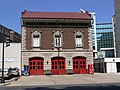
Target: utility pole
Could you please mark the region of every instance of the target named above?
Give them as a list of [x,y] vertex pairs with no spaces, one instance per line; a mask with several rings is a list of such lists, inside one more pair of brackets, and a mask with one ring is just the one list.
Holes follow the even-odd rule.
[[2,53],[2,72],[1,83],[5,83],[4,72],[4,48],[6,42],[6,47],[10,46],[11,41],[12,42],[9,37],[8,38],[5,34],[5,29],[3,28],[2,27],[3,32],[2,36],[3,34],[2,41],[3,46]]
[[5,83],[4,74],[4,47],[5,37],[4,33],[5,35],[4,31],[5,33],[5,31],[3,29],[3,39],[2,37],[3,41],[2,39],[3,43],[2,56],[2,72],[1,83]]

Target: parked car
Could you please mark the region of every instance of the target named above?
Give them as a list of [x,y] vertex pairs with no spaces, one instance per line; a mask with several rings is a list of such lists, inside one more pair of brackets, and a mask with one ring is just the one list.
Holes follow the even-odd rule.
[[11,66],[9,69],[11,72],[13,76],[19,76],[19,69],[16,67],[11,68]]
[[[4,71],[4,78],[8,78],[9,79],[13,77],[11,76],[13,76],[11,71],[7,68],[5,68]],[[2,76],[2,69],[0,69],[0,79]]]

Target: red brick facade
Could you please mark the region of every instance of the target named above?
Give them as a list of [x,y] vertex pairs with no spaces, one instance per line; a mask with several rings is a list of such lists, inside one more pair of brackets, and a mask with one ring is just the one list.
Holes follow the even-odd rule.
[[[22,57],[22,68],[24,64],[25,65],[28,65],[32,68],[29,68],[31,75],[39,73],[33,69],[36,68],[40,70],[39,68],[33,65],[34,64],[44,62],[44,66],[40,67],[44,70],[41,70],[45,72],[43,73],[46,74],[46,70],[53,74],[65,74],[69,71],[67,70],[73,71],[74,74],[77,73],[85,74],[88,64],[92,64],[93,63],[92,46],[92,40],[91,21],[91,16],[87,13],[78,13],[74,12],[70,13],[64,12],[30,12],[26,11],[22,13]],[[62,37],[60,50],[58,53],[58,51],[54,46],[54,33],[58,31],[61,33]],[[33,47],[33,32],[38,32],[40,35],[40,46],[36,48]],[[75,36],[77,32],[80,32],[82,35],[82,46],[78,48],[77,46],[76,48]],[[78,64],[82,63],[82,62],[85,64],[78,68],[81,70],[74,70],[76,69]],[[78,62],[79,62],[77,65],[73,63]],[[58,70],[61,73],[57,73]],[[82,72],[82,67],[84,68]],[[39,57],[41,58],[36,58]],[[31,60],[32,57],[32,62]],[[35,60],[38,59],[40,60]],[[54,65],[57,64],[56,66]]]

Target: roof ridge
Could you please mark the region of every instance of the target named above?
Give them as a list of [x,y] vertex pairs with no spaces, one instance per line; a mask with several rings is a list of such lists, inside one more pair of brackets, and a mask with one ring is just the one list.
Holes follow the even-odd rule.
[[85,12],[68,12],[70,11],[66,12],[68,11],[63,12],[65,11],[61,12],[63,11],[58,12],[60,11],[29,11],[25,10],[22,12],[26,12],[37,13],[87,13]]

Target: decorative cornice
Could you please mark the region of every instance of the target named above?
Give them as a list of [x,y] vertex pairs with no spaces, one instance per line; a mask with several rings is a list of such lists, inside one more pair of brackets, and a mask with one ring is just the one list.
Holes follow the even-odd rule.
[[29,19],[26,18],[21,20],[28,22],[27,21],[37,22],[35,21],[40,22],[59,22],[57,23],[64,22],[78,22],[89,21],[91,20],[78,19],[41,19],[37,18],[33,19],[34,18],[27,18]]

